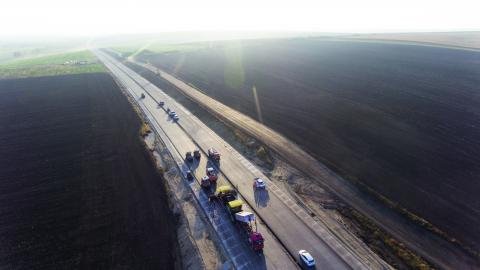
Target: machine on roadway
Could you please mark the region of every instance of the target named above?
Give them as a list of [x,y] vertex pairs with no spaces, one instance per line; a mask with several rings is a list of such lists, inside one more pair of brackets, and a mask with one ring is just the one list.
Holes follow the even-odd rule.
[[211,160],[219,162],[220,160],[220,155],[214,148],[210,148],[209,150],[208,148],[208,156]]
[[255,189],[266,189],[266,182],[262,179],[257,177],[257,178],[254,179],[254,183],[253,185]]
[[187,153],[186,151],[186,155],[185,158],[187,162],[191,162],[193,161],[193,157],[191,152],[189,150]]
[[209,178],[211,182],[216,182],[218,178],[218,177],[213,167],[208,167],[206,171],[206,174]]
[[203,178],[202,176],[201,182],[201,186],[206,189],[209,189],[210,188],[212,183],[211,182],[208,176],[204,176]]
[[198,149],[196,149],[193,151],[193,155],[195,159],[200,159],[201,157],[200,150]]
[[258,232],[257,229],[255,217],[253,213],[246,211],[242,211],[243,201],[237,199],[237,192],[232,188],[228,186],[220,186],[212,197],[219,201],[223,204],[230,215],[231,219],[247,241],[249,245],[253,250],[258,252],[262,252],[264,247],[264,239],[261,233]]
[[191,181],[192,179],[193,181],[194,176],[193,178],[193,174],[191,170],[187,170],[186,174],[186,178]]

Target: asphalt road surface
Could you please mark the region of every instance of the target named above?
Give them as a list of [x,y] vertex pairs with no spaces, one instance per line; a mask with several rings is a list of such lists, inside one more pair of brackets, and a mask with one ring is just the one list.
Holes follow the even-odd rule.
[[[168,136],[179,152],[191,151],[196,147],[200,148],[204,154],[210,146],[215,148],[221,153],[220,174],[220,183],[227,182],[236,187],[243,198],[253,208],[255,212],[293,257],[297,259],[297,252],[301,249],[306,249],[313,255],[321,269],[371,269],[373,265],[366,265],[352,252],[319,223],[312,218],[286,194],[269,180],[256,168],[187,110],[146,80],[116,60],[102,52],[95,51],[97,56],[126,88],[140,96],[144,92],[147,98],[140,100],[154,117],[164,133]],[[267,268],[275,268],[276,261],[289,261],[283,249],[272,239],[265,242],[265,259]],[[254,177],[261,177],[267,181],[267,191],[260,193],[254,192],[252,185]],[[157,105],[160,100],[165,101],[165,108],[169,108],[177,113],[181,119],[176,123],[171,121],[163,109]],[[204,157],[195,169],[196,178],[200,178],[205,174],[206,158]]]

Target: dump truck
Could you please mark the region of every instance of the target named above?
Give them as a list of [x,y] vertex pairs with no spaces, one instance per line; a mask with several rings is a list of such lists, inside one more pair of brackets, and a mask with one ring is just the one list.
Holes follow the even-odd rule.
[[246,211],[242,211],[243,201],[238,199],[237,198],[237,192],[232,188],[228,186],[222,186],[217,189],[215,193],[215,197],[224,204],[226,209],[230,215],[232,222],[234,222],[237,228],[238,228],[253,250],[258,252],[262,252],[264,247],[264,239],[261,233],[260,234],[257,230],[256,222],[254,228],[253,223],[255,221],[255,217],[253,213]]
[[208,157],[214,161],[220,161],[220,155],[214,148],[210,148],[209,150],[208,148]]
[[236,198],[237,194],[236,190],[229,186],[225,185],[224,185],[217,188],[214,195],[215,198],[221,200],[222,202],[226,202],[237,199]]
[[238,199],[236,199],[225,203],[225,206],[227,210],[230,215],[232,221],[236,221],[235,214],[242,211],[243,201]]

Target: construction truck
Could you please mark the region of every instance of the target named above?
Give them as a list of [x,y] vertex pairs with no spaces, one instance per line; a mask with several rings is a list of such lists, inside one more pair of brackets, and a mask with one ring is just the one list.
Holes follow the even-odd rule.
[[[256,224],[255,217],[253,213],[246,211],[241,211],[236,213],[235,214],[235,223],[242,233],[247,240],[249,244],[253,250],[258,252],[262,252],[264,247],[264,239],[261,233],[258,232]],[[253,225],[255,223],[255,231]]]
[[220,201],[224,204],[228,203],[227,202],[235,200],[237,196],[237,194],[236,190],[226,185],[224,185],[217,188],[214,195],[213,194],[212,199],[215,199]]
[[211,182],[208,176],[204,176],[203,178],[202,176],[201,182],[201,186],[206,189],[209,189],[211,185]]
[[200,159],[201,157],[200,150],[198,149],[196,149],[193,151],[193,155],[195,159]]
[[234,222],[237,228],[238,228],[253,250],[258,252],[262,252],[264,247],[264,239],[261,233],[258,233],[254,214],[250,212],[242,210],[243,202],[242,200],[237,199],[237,192],[232,188],[228,186],[220,186],[216,191],[214,196],[221,202],[223,203],[226,209],[230,215],[232,222]]
[[214,148],[210,148],[209,150],[208,148],[208,156],[211,160],[216,161],[220,161],[220,155]]
[[187,162],[191,162],[193,161],[193,157],[191,152],[189,150],[187,153],[186,151],[185,159]]
[[214,168],[212,167],[208,167],[206,171],[206,174],[209,178],[212,183],[215,183],[217,181],[218,177],[216,172]]

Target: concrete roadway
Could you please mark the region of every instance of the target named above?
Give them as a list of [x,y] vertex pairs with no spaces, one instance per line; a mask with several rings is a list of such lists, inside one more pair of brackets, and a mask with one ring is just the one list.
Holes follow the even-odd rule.
[[[105,63],[115,77],[126,84],[127,88],[134,90],[138,96],[144,91],[147,95],[142,101],[158,122],[161,128],[181,152],[191,151],[196,147],[200,148],[204,153],[213,145],[222,155],[221,164],[218,168],[220,172],[220,183],[227,182],[236,187],[246,202],[253,208],[255,212],[293,257],[297,259],[297,252],[301,249],[306,249],[313,255],[321,269],[368,269],[366,265],[351,252],[322,225],[313,219],[286,194],[266,177],[254,166],[187,110],[176,102],[155,86],[116,60],[102,52],[95,51],[100,60]],[[282,253],[282,248],[272,239],[265,242],[265,255],[267,268],[278,269],[292,269],[288,266],[282,267],[275,263],[285,257]],[[180,118],[178,123],[171,122],[163,110],[156,103],[161,100],[166,102],[165,106],[177,112]],[[254,177],[261,177],[267,181],[267,191],[255,192],[252,187]],[[206,160],[204,157],[195,169],[195,175],[199,180],[205,173]],[[260,230],[264,235],[269,230]]]

